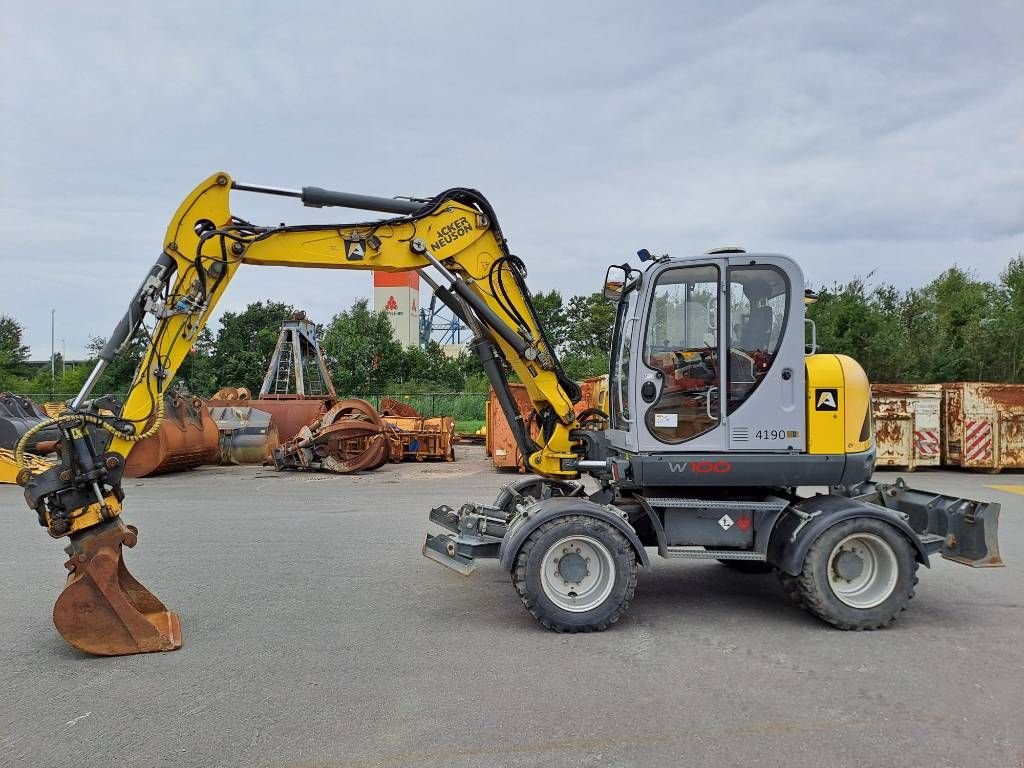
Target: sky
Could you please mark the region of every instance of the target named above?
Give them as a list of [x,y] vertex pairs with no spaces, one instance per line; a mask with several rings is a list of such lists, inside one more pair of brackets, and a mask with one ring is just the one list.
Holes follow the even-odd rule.
[[[871,274],[871,283],[918,287],[955,263],[991,280],[1024,246],[1024,4],[1017,2],[956,3],[698,2],[319,2],[0,2],[0,312],[17,318],[37,360],[50,354],[50,309],[55,309],[56,349],[80,358],[91,336],[108,336],[158,251],[171,214],[197,183],[218,169],[243,182],[293,188],[315,186],[381,196],[430,196],[455,185],[478,188],[491,200],[512,250],[526,262],[532,291],[558,289],[568,295],[598,290],[607,264],[631,257],[640,248],[687,257],[725,244],[794,256],[814,286]],[[367,273],[252,267],[240,270],[217,309],[235,311],[263,298],[285,301],[322,323],[372,291]],[[235,192],[232,213],[259,224],[363,221],[362,212],[306,209],[296,201]]]

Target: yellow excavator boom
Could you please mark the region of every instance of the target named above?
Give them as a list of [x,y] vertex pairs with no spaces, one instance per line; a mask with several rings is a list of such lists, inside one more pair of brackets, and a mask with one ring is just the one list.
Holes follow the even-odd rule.
[[[551,478],[578,478],[571,432],[577,425],[573,405],[579,398],[579,388],[562,372],[553,346],[546,339],[530,300],[523,263],[510,253],[490,204],[476,190],[451,189],[429,200],[375,198],[308,187],[293,191],[237,183],[220,171],[200,183],[181,203],[168,226],[161,252],[107,343],[82,391],[62,414],[42,424],[56,424],[62,432],[61,462],[53,467],[29,466],[22,441],[14,452],[15,475],[22,470],[27,499],[52,537],[71,538],[68,585],[54,609],[55,624],[70,643],[87,652],[110,655],[177,648],[182,643],[176,617],[126,571],[121,556],[121,545],[135,545],[137,530],[121,523],[121,472],[133,445],[156,430],[162,418],[162,398],[238,269],[244,264],[377,271],[416,271],[474,332],[473,346],[497,392],[530,470]],[[341,225],[257,226],[233,215],[230,205],[231,190],[297,197],[310,207],[341,206],[395,214],[383,220]],[[103,370],[141,327],[150,339],[124,403],[115,417],[109,414],[110,403],[87,399]],[[506,377],[510,370],[525,385],[541,424],[541,444],[534,443],[508,391]]]

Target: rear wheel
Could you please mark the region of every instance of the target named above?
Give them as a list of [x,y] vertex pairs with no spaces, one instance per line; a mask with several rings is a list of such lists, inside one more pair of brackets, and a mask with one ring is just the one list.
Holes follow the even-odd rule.
[[805,558],[801,573],[795,577],[781,577],[785,590],[807,610],[832,625],[845,630],[874,630],[890,624],[906,607],[915,592],[917,564],[910,544],[902,534],[886,522],[868,518],[857,518],[837,525],[825,531],[812,545]]
[[513,583],[525,606],[542,625],[558,632],[579,632],[602,631],[616,622],[625,612],[635,592],[637,577],[637,564],[635,554],[629,541],[612,524],[584,515],[569,515],[544,523],[526,539],[516,558],[512,573]]

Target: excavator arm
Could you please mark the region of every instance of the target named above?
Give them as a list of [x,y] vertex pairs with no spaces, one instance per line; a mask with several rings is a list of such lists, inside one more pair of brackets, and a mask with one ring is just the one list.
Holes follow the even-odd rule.
[[[138,530],[120,521],[124,462],[135,444],[156,431],[163,416],[163,396],[235,274],[243,264],[335,269],[417,271],[436,293],[473,331],[472,349],[478,354],[530,470],[549,478],[578,478],[573,403],[579,399],[579,387],[563,373],[531,303],[522,262],[509,251],[490,203],[474,189],[451,189],[429,200],[377,198],[313,188],[289,190],[236,183],[225,173],[216,173],[197,186],[179,206],[166,232],[162,251],[109,339],[82,390],[60,416],[39,426],[58,425],[61,435],[61,463],[43,471],[21,470],[26,499],[52,537],[69,537],[68,582],[54,609],[54,624],[69,643],[89,653],[108,655],[175,649],[182,643],[177,617],[129,574],[121,557],[122,545],[134,546]],[[232,190],[293,197],[312,207],[337,206],[392,214],[383,220],[341,225],[257,226],[233,215],[229,204]],[[149,340],[123,407],[111,417],[109,401],[88,399],[102,372],[142,328]],[[540,444],[534,441],[511,396],[506,378],[512,372],[525,385],[539,420]],[[20,441],[14,456],[20,464],[33,429]]]

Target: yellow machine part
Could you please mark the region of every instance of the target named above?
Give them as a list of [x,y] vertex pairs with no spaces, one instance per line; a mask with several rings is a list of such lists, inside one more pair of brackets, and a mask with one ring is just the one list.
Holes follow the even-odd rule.
[[[15,458],[14,452],[6,449],[0,449],[0,483],[7,484],[16,484],[18,475],[21,470]],[[24,468],[33,473],[39,473],[51,468],[55,463],[26,453],[23,459]]]
[[805,358],[807,381],[807,416],[808,454],[833,454],[858,453],[869,450],[873,440],[871,417],[870,386],[866,374],[858,363],[848,356],[831,354],[817,354]]

